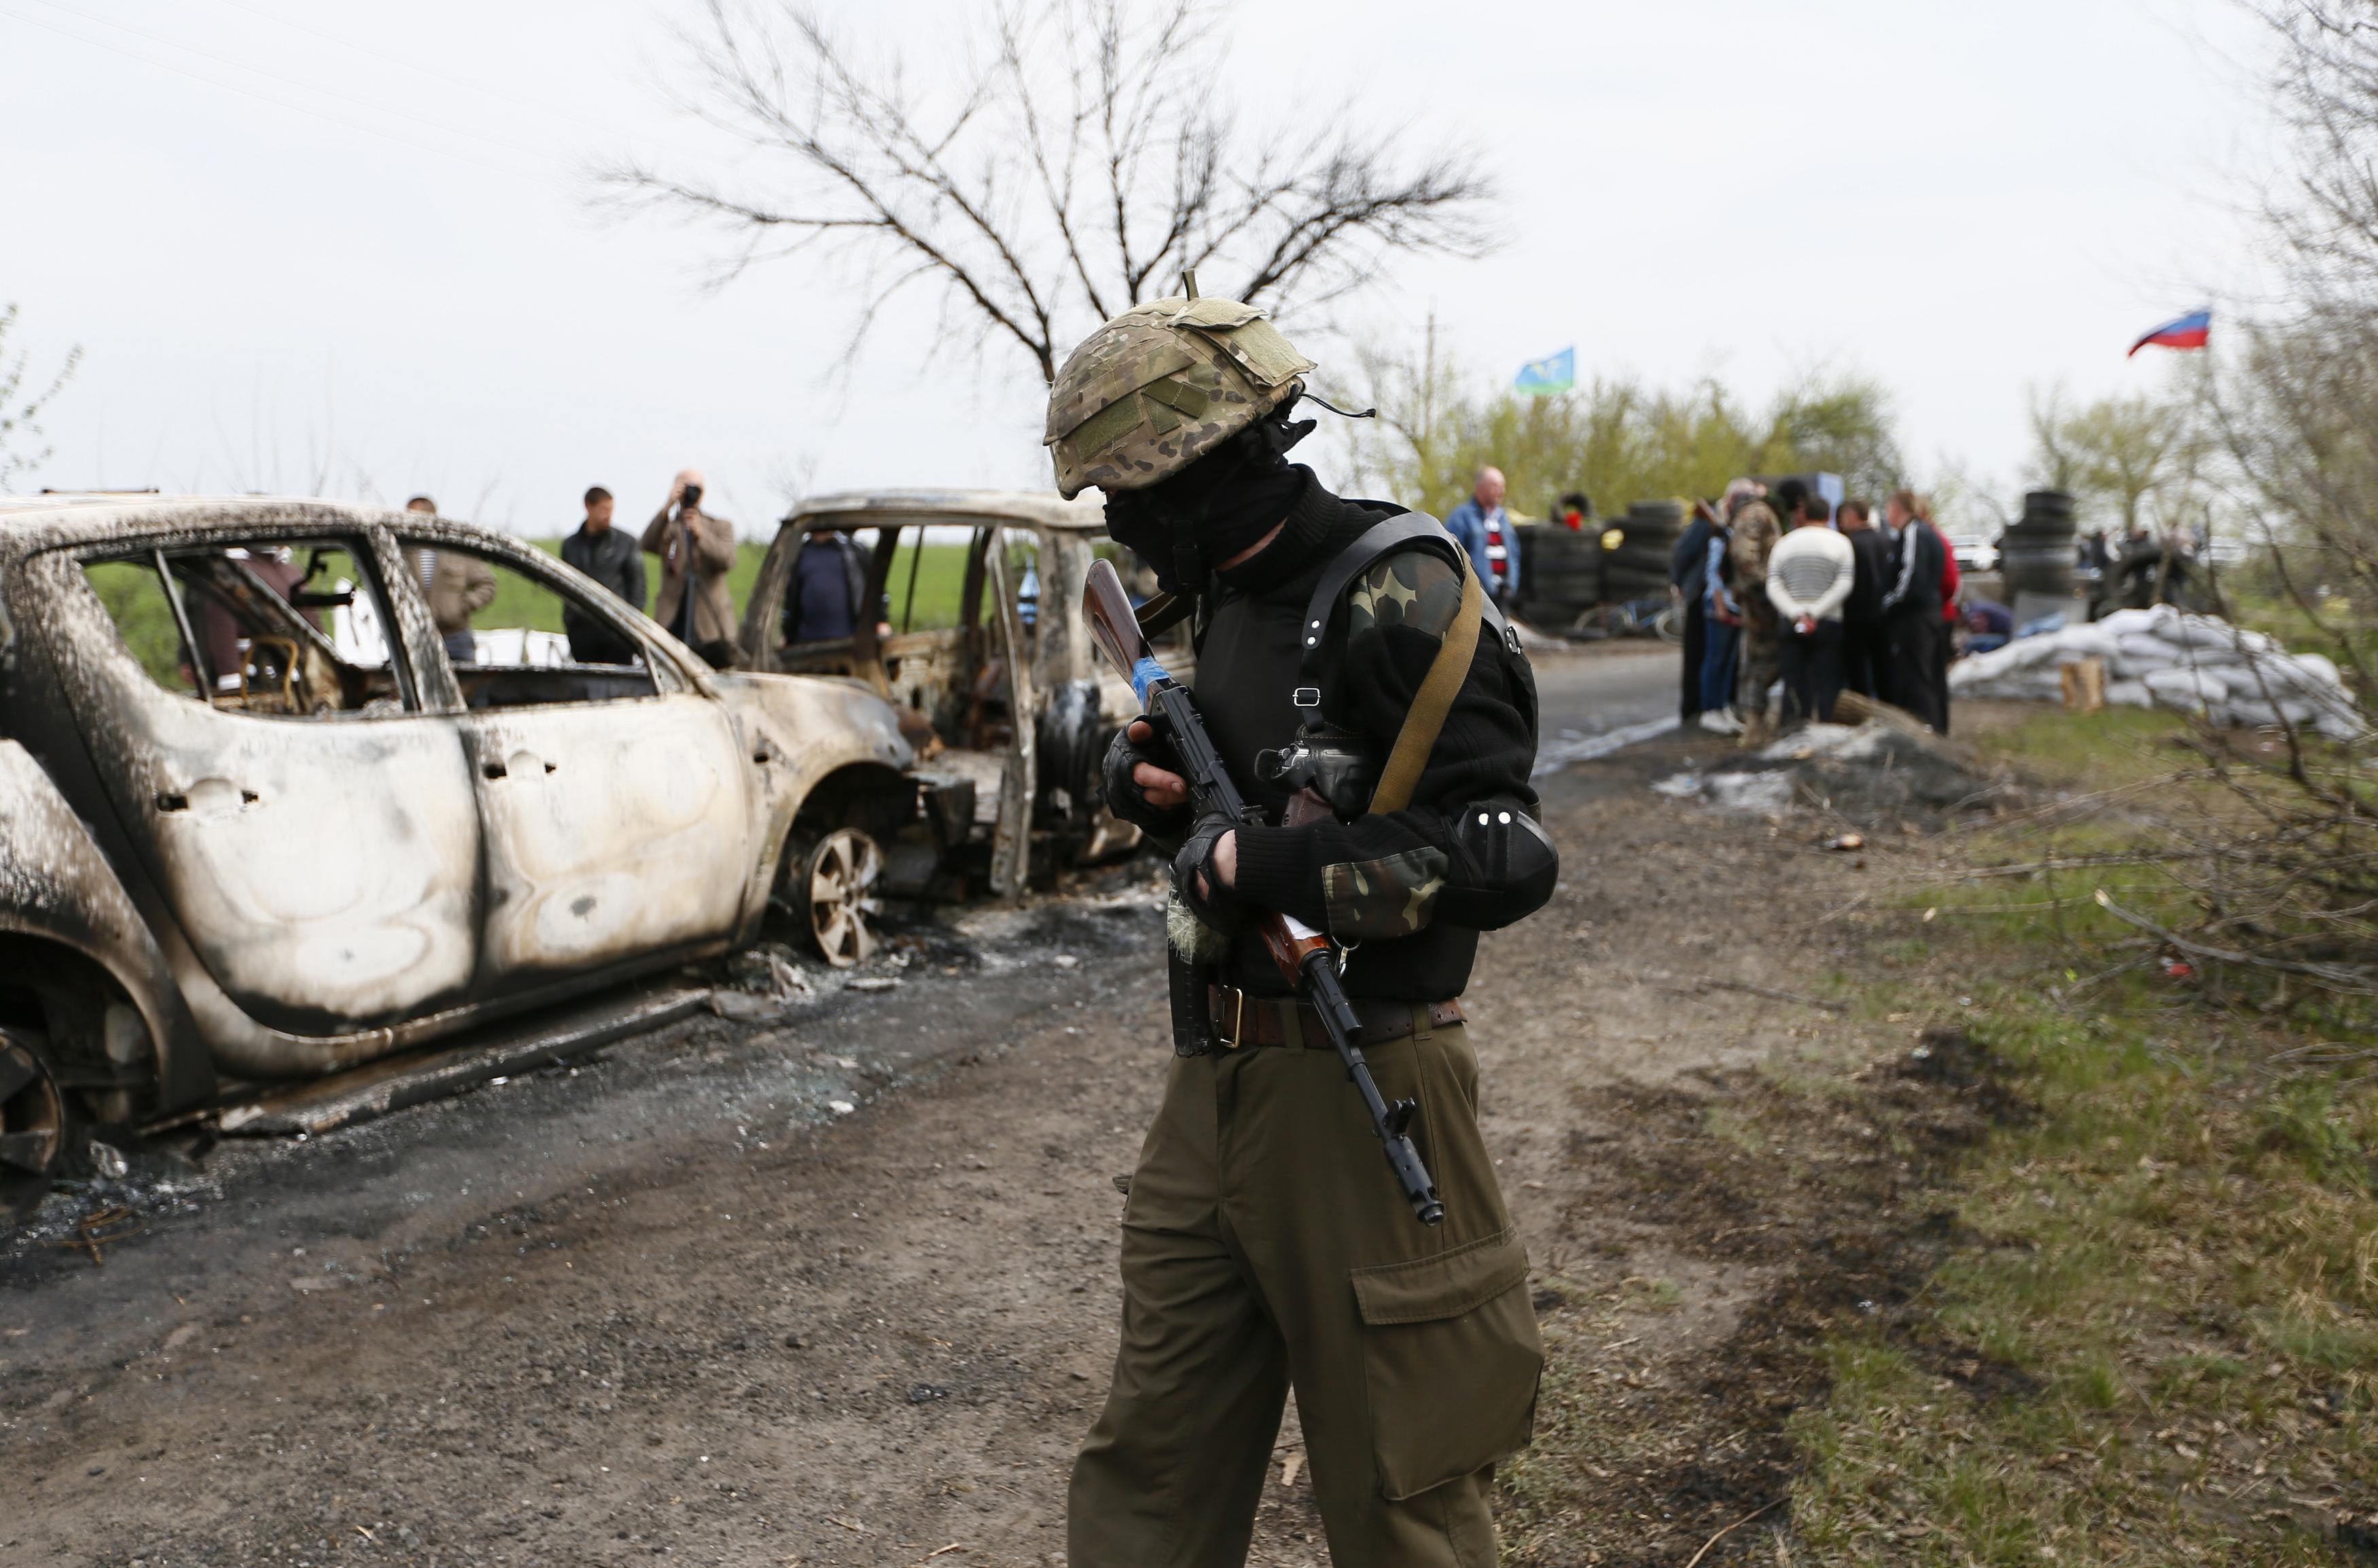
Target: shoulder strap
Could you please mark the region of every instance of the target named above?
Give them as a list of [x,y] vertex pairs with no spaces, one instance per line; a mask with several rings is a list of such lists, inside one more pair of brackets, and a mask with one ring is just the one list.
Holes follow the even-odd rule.
[[1461,603],[1398,735],[1367,809],[1373,815],[1407,808],[1452,706],[1470,672],[1487,601],[1475,571],[1464,569]]
[[1375,814],[1406,808],[1471,665],[1482,625],[1491,621],[1497,636],[1517,649],[1507,623],[1485,594],[1465,550],[1432,515],[1411,510],[1392,516],[1368,529],[1329,563],[1316,582],[1301,629],[1303,678],[1308,686],[1317,679],[1318,652],[1349,584],[1379,559],[1401,548],[1424,547],[1438,553],[1454,565],[1463,580],[1462,599],[1390,750],[1367,811]]
[[[1474,575],[1466,549],[1432,515],[1410,510],[1388,518],[1356,538],[1323,570],[1309,601],[1301,632],[1302,655],[1300,679],[1303,684],[1315,684],[1319,649],[1341,595],[1356,576],[1393,550],[1419,545],[1434,549],[1468,576]],[[1482,593],[1482,616],[1501,642],[1516,656],[1521,646],[1500,608]]]
[[1324,569],[1309,600],[1300,638],[1303,649],[1302,676],[1307,685],[1314,681],[1320,648],[1341,596],[1354,579],[1383,557],[1399,548],[1422,545],[1436,550],[1468,575],[1467,553],[1435,519],[1423,513],[1407,511],[1378,523],[1363,533]]

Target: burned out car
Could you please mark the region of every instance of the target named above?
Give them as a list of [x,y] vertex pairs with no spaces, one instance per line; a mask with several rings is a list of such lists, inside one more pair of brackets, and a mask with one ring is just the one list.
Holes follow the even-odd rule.
[[[892,702],[920,757],[916,767],[929,796],[963,802],[971,789],[971,870],[993,891],[1012,894],[1055,867],[1102,858],[1135,845],[1139,832],[1105,811],[1097,773],[1110,737],[1139,710],[1128,685],[1095,659],[1081,605],[1088,567],[1106,543],[1101,505],[1034,492],[895,490],[830,495],[804,500],[782,522],[748,602],[739,639],[742,662],[752,670],[834,676],[860,684]],[[864,581],[849,635],[807,638],[798,610],[804,551],[828,551]],[[1191,660],[1183,633],[1170,634],[1159,653],[1184,676]]]
[[[260,1083],[319,1078],[499,1019],[593,992],[752,940],[775,897],[799,913],[836,962],[863,956],[883,844],[919,822],[912,749],[889,702],[848,681],[715,671],[638,613],[546,555],[483,530],[420,514],[311,501],[60,496],[0,500],[0,1215],[25,1208],[90,1146],[82,1127],[150,1127]],[[633,652],[626,664],[574,664],[522,627],[560,624],[563,613],[614,630]],[[477,611],[484,635],[450,628],[456,602]]]

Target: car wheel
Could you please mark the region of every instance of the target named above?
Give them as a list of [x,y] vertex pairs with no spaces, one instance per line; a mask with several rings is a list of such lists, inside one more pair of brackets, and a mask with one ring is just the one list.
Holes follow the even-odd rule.
[[829,832],[810,852],[802,868],[810,929],[818,951],[833,967],[848,967],[870,958],[878,942],[871,925],[882,905],[875,889],[883,868],[883,855],[872,838],[859,829],[846,827]]
[[14,1221],[27,1217],[45,1197],[58,1170],[66,1142],[66,1114],[62,1095],[45,1065],[28,1047],[0,1030],[0,1220]]

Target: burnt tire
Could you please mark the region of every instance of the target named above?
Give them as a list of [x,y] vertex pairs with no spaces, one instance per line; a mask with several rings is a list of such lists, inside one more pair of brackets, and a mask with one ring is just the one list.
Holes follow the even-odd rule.
[[0,1225],[11,1225],[29,1216],[47,1194],[62,1169],[67,1143],[68,1115],[64,1097],[42,1059],[24,1042],[0,1029]]
[[787,859],[794,879],[787,900],[802,921],[813,947],[832,967],[851,967],[871,956],[879,942],[873,925],[882,909],[877,886],[883,869],[883,856],[874,839],[859,828],[844,827],[833,830]]

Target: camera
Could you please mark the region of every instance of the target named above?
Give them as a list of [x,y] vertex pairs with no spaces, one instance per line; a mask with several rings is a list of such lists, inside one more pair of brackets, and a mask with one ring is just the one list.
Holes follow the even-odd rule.
[[696,484],[690,484],[684,486],[680,497],[680,507],[686,509],[691,509],[696,507],[703,494],[703,485]]

